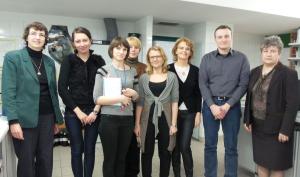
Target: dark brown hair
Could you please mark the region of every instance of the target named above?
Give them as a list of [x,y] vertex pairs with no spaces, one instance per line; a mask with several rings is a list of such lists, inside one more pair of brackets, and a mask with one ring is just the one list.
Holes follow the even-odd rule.
[[92,37],[90,31],[86,28],[79,26],[81,27],[77,27],[73,30],[72,35],[72,42],[74,42],[75,37],[75,33],[81,33],[85,34],[92,42]]
[[130,46],[126,39],[125,39],[121,37],[117,36],[118,37],[113,38],[113,40],[112,40],[108,49],[108,53],[111,58],[113,58],[113,49],[116,47],[121,46],[125,46],[123,47],[127,48],[127,53],[125,58],[124,59],[128,58],[130,49]]
[[33,22],[29,24],[25,27],[23,35],[23,38],[26,43],[27,47],[28,46],[27,37],[28,39],[29,32],[32,27],[35,30],[44,31],[45,33],[45,43],[43,47],[43,48],[47,45],[48,39],[48,30],[46,26],[40,22]]
[[217,27],[214,32],[214,37],[216,37],[216,31],[220,30],[221,29],[227,29],[231,31],[232,34],[232,29],[227,25],[221,25]]

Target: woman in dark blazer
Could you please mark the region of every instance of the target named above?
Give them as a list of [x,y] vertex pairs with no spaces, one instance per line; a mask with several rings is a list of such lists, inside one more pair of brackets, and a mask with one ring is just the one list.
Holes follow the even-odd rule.
[[47,42],[48,34],[47,28],[41,23],[37,22],[33,22],[26,27],[23,36],[26,43],[26,47],[20,50],[12,51],[7,53],[4,58],[2,78],[2,90],[3,112],[9,121],[10,129],[13,139],[14,148],[18,159],[17,172],[17,177],[51,177],[53,164],[53,145],[54,133],[58,132],[58,128],[55,124],[63,121],[59,107],[56,82],[55,69],[54,61],[42,53]]
[[293,133],[294,123],[298,107],[298,85],[297,72],[285,66],[279,62],[281,51],[283,47],[281,39],[277,36],[271,36],[265,38],[261,45],[261,56],[263,64],[253,69],[251,72],[249,84],[247,92],[246,103],[244,118],[245,127],[247,131],[252,131],[253,151],[254,160],[258,167],[258,175],[261,177],[273,176],[280,177],[284,177],[284,170],[292,167],[293,163]]
[[194,127],[198,127],[200,123],[201,111],[201,104],[202,100],[198,82],[199,68],[191,64],[190,65],[190,60],[193,56],[194,51],[193,42],[189,39],[184,37],[177,40],[172,50],[173,57],[175,62],[169,65],[169,71],[174,72],[178,78],[179,86],[179,108],[177,124],[178,128],[176,146],[172,154],[172,164],[175,177],[180,177],[180,164],[181,154],[183,160],[186,177],[193,177],[193,160],[191,148],[191,139]]

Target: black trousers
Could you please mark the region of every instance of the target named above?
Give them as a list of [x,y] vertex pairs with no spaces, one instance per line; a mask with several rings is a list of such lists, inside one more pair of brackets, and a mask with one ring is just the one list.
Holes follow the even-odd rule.
[[126,177],[137,177],[140,171],[140,149],[138,146],[136,136],[134,132],[132,135],[131,141],[127,154],[126,159],[125,176]]
[[177,124],[178,130],[177,134],[176,145],[174,150],[172,153],[172,163],[174,175],[176,177],[180,177],[180,173],[181,155],[182,155],[183,162],[185,171],[186,177],[193,177],[193,160],[191,148],[191,139],[195,123],[195,113],[190,113],[187,111],[179,111],[178,114]]
[[99,129],[100,136],[103,149],[104,156],[103,167],[102,169],[103,173],[103,177],[124,177],[125,169],[125,163],[127,151],[131,141],[133,129],[133,117],[131,116],[104,115],[103,115],[101,115],[101,119]]
[[[169,127],[165,117],[163,113],[162,116],[158,118],[158,126],[159,132],[157,136],[158,142],[158,149],[160,161],[160,172],[159,176],[162,177],[168,177],[169,175],[170,166],[171,160],[171,152],[168,151],[169,139]],[[153,124],[151,119],[149,119],[146,135],[145,144],[145,151],[142,155],[142,173],[143,177],[151,177],[152,175],[152,160],[154,152],[155,144],[155,125]]]
[[23,132],[24,140],[20,140],[13,138],[13,142],[16,155],[18,159],[17,170],[17,177],[52,177],[53,161],[53,151],[54,129],[54,114],[49,115],[40,115],[39,117],[38,124],[36,128],[22,128]]

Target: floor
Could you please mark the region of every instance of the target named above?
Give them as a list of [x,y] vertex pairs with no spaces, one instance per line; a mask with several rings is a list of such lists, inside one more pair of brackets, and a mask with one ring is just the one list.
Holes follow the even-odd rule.
[[[73,177],[71,168],[70,155],[70,147],[65,147],[59,146],[54,148],[54,162],[53,177]],[[192,146],[194,162],[194,177],[204,177],[204,166],[203,164],[204,160],[203,155],[204,145],[203,141],[192,140]],[[96,148],[96,159],[93,176],[96,177],[102,177],[102,162],[103,160],[102,147],[100,143],[97,143]],[[218,177],[224,176],[224,148],[222,138],[220,138],[218,148],[218,163],[219,161]],[[153,160],[153,171],[152,176],[158,176],[159,162],[158,156],[156,150]],[[238,175],[240,177],[253,177],[254,175],[248,171],[239,168]],[[182,176],[185,176],[183,172],[183,167],[181,168]],[[173,173],[170,171],[170,177],[173,177]]]

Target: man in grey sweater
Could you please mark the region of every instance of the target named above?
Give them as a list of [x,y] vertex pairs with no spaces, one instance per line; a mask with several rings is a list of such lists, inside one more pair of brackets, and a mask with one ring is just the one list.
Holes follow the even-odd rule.
[[237,151],[237,141],[240,125],[241,111],[240,100],[246,90],[249,79],[250,67],[246,56],[241,52],[231,49],[232,43],[232,32],[230,27],[226,25],[221,25],[215,29],[214,35],[217,46],[217,50],[208,53],[203,57],[200,65],[199,78],[199,85],[203,98],[203,121],[205,133],[205,177],[217,177],[217,151],[218,133],[221,122],[224,135],[225,157],[225,177],[237,177],[238,156]]

